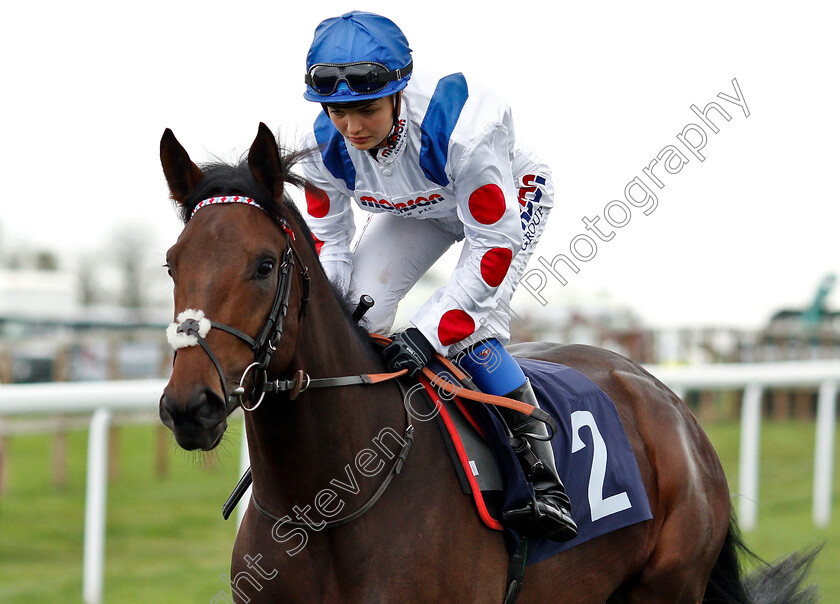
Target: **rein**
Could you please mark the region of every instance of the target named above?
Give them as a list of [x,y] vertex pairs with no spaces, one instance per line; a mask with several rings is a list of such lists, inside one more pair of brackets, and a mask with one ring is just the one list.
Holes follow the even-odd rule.
[[263,395],[267,393],[274,393],[289,392],[289,400],[295,400],[298,395],[311,388],[329,388],[353,385],[369,385],[376,384],[399,377],[407,373],[407,368],[396,372],[388,373],[364,374],[338,377],[318,378],[312,378],[302,370],[298,370],[293,378],[288,380],[279,380],[264,382],[262,386]]
[[[479,391],[474,385],[469,376],[443,355],[436,354],[436,358],[451,374],[451,375],[465,385],[461,387],[425,366],[421,371],[431,384],[451,396],[457,396],[486,404],[504,407],[514,410],[544,423],[551,429],[550,438],[558,431],[554,418],[544,411],[518,400],[502,396],[489,394]],[[274,393],[289,392],[293,401],[299,394],[311,388],[324,388],[354,385],[372,385],[403,376],[408,371],[404,369],[393,373],[364,374],[326,378],[312,378],[302,370],[298,370],[293,379],[269,381],[263,383],[263,393],[268,392]],[[385,346],[393,340],[380,334],[371,333],[370,337],[375,341]]]

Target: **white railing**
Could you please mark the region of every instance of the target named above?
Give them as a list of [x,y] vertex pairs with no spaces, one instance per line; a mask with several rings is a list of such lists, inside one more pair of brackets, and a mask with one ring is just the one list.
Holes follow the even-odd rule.
[[42,415],[91,413],[88,444],[83,563],[83,599],[86,604],[100,604],[103,598],[108,445],[108,434],[112,412],[143,411],[155,412],[166,381],[162,380],[137,380],[132,381],[0,385],[0,417],[38,414]]
[[[740,518],[743,529],[749,530],[756,526],[758,493],[758,459],[762,393],[766,388],[811,387],[819,388],[816,435],[813,515],[816,526],[826,527],[830,520],[837,393],[840,382],[840,361],[802,361],[764,364],[715,365],[682,367],[652,366],[645,367],[682,397],[689,390],[744,390],[740,450]],[[155,411],[166,380],[127,381],[76,383],[60,383],[0,386],[0,418],[16,415],[92,414],[88,446],[83,583],[83,596],[85,604],[99,604],[102,600],[104,581],[105,522],[106,514],[108,430],[112,412]],[[241,466],[245,469],[248,463],[247,446],[243,441]],[[239,519],[245,506],[240,506]]]
[[687,390],[744,390],[742,401],[739,471],[739,520],[744,531],[755,528],[757,521],[759,480],[758,469],[762,394],[766,388],[818,387],[813,494],[813,517],[815,526],[824,527],[830,523],[837,397],[840,380],[840,361],[791,361],[771,363],[692,366],[684,367],[652,366],[645,367],[682,398]]

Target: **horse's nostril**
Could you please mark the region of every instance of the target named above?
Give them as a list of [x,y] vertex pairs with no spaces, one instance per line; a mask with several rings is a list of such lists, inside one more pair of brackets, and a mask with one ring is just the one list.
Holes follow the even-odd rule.
[[183,398],[173,396],[172,391],[161,396],[159,413],[162,423],[171,429],[179,445],[186,450],[210,450],[218,444],[225,431],[227,411],[222,397],[209,388],[199,387]]
[[195,423],[204,428],[212,428],[216,426],[226,418],[226,411],[224,403],[221,398],[216,393],[209,389],[203,389],[193,397],[188,406],[188,411]]
[[160,400],[159,413],[162,423],[173,430],[177,429],[182,430],[199,429],[203,430],[215,428],[226,418],[226,409],[222,398],[210,389],[199,389],[181,406],[173,399],[164,394]]
[[162,423],[167,427],[174,430],[174,419],[170,410],[170,402],[164,393],[161,397],[159,407],[159,415]]

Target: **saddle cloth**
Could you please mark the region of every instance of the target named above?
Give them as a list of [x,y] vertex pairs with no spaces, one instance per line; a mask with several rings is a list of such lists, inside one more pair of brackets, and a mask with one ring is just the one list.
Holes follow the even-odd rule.
[[[558,473],[566,488],[571,501],[572,515],[578,527],[578,537],[559,544],[538,535],[529,535],[527,564],[533,564],[601,535],[652,518],[649,502],[636,460],[611,399],[595,384],[576,370],[566,366],[531,359],[516,359],[530,380],[542,408],[554,417],[558,425],[558,432],[551,441]],[[515,552],[521,536],[499,522],[500,511],[522,505],[531,499],[533,492],[510,445],[497,414],[481,403],[443,396],[429,381],[423,380],[426,390],[438,406],[438,420],[465,493],[473,495],[481,519],[490,529],[504,530],[509,550]],[[449,381],[456,380],[442,369],[439,373]]]

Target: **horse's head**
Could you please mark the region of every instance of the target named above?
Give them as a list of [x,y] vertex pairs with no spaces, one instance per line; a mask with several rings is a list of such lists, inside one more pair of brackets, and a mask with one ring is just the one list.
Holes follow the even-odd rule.
[[306,262],[315,261],[298,213],[284,194],[285,183],[302,184],[289,172],[293,160],[280,154],[274,136],[263,123],[246,159],[237,165],[215,164],[197,167],[168,128],[161,139],[161,161],[171,194],[186,226],[167,254],[166,263],[174,283],[175,321],[167,331],[168,338],[176,353],[172,375],[160,401],[160,419],[174,432],[177,442],[185,449],[213,449],[222,438],[230,412],[241,402],[259,398],[264,369],[278,375],[289,366],[297,337],[299,316],[307,294]]

